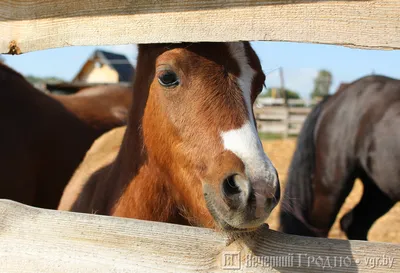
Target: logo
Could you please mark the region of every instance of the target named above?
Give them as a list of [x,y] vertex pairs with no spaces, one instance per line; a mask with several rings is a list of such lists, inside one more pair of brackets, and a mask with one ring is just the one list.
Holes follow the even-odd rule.
[[222,259],[222,269],[239,270],[241,267],[240,251],[227,251],[223,252],[221,257]]

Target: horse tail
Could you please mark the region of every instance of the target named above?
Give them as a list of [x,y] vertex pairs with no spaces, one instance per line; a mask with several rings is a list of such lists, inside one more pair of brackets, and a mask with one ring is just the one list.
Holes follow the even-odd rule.
[[282,232],[294,234],[298,234],[299,230],[303,230],[303,233],[308,234],[307,229],[302,229],[301,227],[304,222],[299,223],[298,218],[306,215],[305,210],[311,207],[312,197],[313,199],[312,192],[311,181],[315,166],[315,151],[314,134],[316,125],[325,104],[331,96],[329,95],[324,97],[322,101],[317,104],[312,110],[307,117],[298,136],[296,147],[290,166],[286,185],[283,197],[281,202],[280,219],[280,228]]

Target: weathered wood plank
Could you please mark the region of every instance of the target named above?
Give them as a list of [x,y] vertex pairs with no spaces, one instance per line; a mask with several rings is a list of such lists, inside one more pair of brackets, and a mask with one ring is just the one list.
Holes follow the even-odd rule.
[[257,120],[257,128],[258,132],[276,134],[283,134],[287,129],[285,128],[287,128],[283,120],[278,122],[279,121],[271,121]]
[[264,121],[281,121],[286,119],[286,115],[284,114],[278,114],[280,113],[272,114],[274,113],[268,114],[258,113],[254,115],[257,120]]
[[[231,266],[232,272],[322,272],[329,258],[330,265],[329,272],[371,272],[368,261],[385,257],[394,261],[392,265],[377,264],[373,272],[400,272],[400,245],[395,244],[311,238],[287,235],[263,228],[253,233],[240,235],[234,241],[229,235],[206,229],[130,219],[40,209],[27,206],[9,200],[0,200],[0,272],[11,273],[39,272],[43,273],[66,272],[72,273],[79,272],[111,272],[115,273],[140,272],[227,272],[227,266]],[[265,265],[266,259],[273,259],[281,263],[281,267]],[[239,257],[241,261],[240,270],[232,269],[238,267]],[[254,264],[263,260],[264,264]]]
[[[331,256],[342,257],[342,266],[334,268],[336,272],[355,272],[348,269],[355,268],[357,258],[359,262],[365,255],[372,258],[386,253],[388,258],[399,259],[400,255],[399,245],[382,243],[353,242],[337,240],[319,239],[285,235],[265,229],[252,234],[244,235],[232,243],[227,235],[204,229],[159,223],[93,215],[37,209],[14,202],[3,200],[0,203],[1,228],[0,237],[2,244],[0,244],[0,272],[157,272],[166,271],[183,272],[204,271],[221,272],[227,255],[241,251],[241,256],[247,264],[248,269],[258,273],[266,267],[251,268],[249,261],[245,261],[247,254],[275,256],[293,254],[292,268],[280,269],[281,272],[318,272],[318,263],[312,262],[306,257]],[[364,267],[360,261],[358,272],[366,272]],[[393,263],[392,270],[400,268],[398,263]],[[242,269],[246,269],[246,264],[242,264]],[[386,272],[378,268],[376,272]],[[344,264],[344,258],[348,263]]]
[[290,115],[307,115],[311,112],[312,108],[308,107],[288,107],[288,108],[281,106],[263,106],[265,107],[258,108],[254,107],[254,114],[257,115],[285,115],[288,111]]
[[311,112],[312,108],[308,107],[289,107],[289,114],[294,115],[292,114],[307,115]]
[[13,272],[26,273],[39,272],[44,273],[53,272],[162,272],[175,270],[178,272],[193,271],[197,269],[212,270],[215,266],[215,257],[223,250],[227,243],[227,238],[207,229],[186,228],[182,229],[178,226],[172,225],[164,225],[156,222],[134,221],[121,218],[116,218],[94,215],[46,210],[42,210],[8,201],[0,201],[0,272]]
[[303,124],[307,116],[305,115],[290,115],[289,118],[289,124]]
[[400,48],[400,0],[347,0],[337,1],[315,0],[265,0],[261,1],[247,0],[169,0],[165,1],[127,0],[100,0],[96,1],[86,0],[0,0],[0,52],[9,53],[22,53],[50,48],[78,45],[110,45],[140,43],[212,41],[258,40],[306,42],[332,44],[383,49]]
[[305,120],[312,108],[306,107],[294,107],[272,106],[267,106],[260,108],[254,107],[254,113],[257,123],[257,131],[263,133],[282,134],[284,138],[290,135],[298,135]]
[[287,133],[288,131],[288,135],[299,135],[300,131],[301,131],[301,127],[296,127],[294,128],[288,128]]
[[281,106],[265,106],[261,108],[257,108],[255,107],[253,108],[255,116],[256,115],[282,115],[282,116],[287,114],[288,108]]

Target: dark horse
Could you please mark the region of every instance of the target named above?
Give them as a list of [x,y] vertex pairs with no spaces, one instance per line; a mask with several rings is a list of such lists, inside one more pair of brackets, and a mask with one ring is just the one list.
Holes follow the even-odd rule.
[[334,95],[327,97],[314,108],[307,118],[297,141],[297,147],[292,160],[280,214],[281,232],[309,236],[326,237],[343,203],[353,187],[355,179],[359,178],[363,182],[364,190],[362,198],[356,207],[341,219],[341,227],[349,239],[366,240],[369,229],[376,220],[388,211],[400,198],[400,81],[384,76],[366,76],[342,87]]
[[0,198],[8,199],[34,206],[52,209],[56,209],[62,194],[63,190],[76,168],[83,158],[95,139],[105,132],[118,126],[125,125],[131,102],[131,89],[117,87],[106,90],[108,87],[99,87],[82,90],[75,95],[65,96],[48,95],[36,89],[20,74],[8,67],[0,64]]

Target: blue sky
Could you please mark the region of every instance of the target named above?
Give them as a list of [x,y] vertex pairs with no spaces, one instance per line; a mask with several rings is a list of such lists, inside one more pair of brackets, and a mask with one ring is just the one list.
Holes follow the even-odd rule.
[[[286,87],[298,92],[303,98],[308,98],[313,86],[313,81],[319,69],[326,69],[332,72],[333,78],[332,93],[336,89],[340,82],[347,82],[372,73],[400,78],[400,51],[389,51],[356,49],[337,46],[314,44],[277,42],[253,42],[252,45],[260,57],[264,71],[267,75],[266,86],[279,86],[279,72],[275,69],[281,66],[284,70],[285,82]],[[24,75],[47,76],[56,76],[68,81],[72,79],[86,60],[92,53],[96,47],[91,46],[69,47],[33,52],[17,56],[4,55],[7,64]],[[125,54],[135,64],[137,51],[135,45],[122,45],[120,46],[103,46],[98,48]]]

